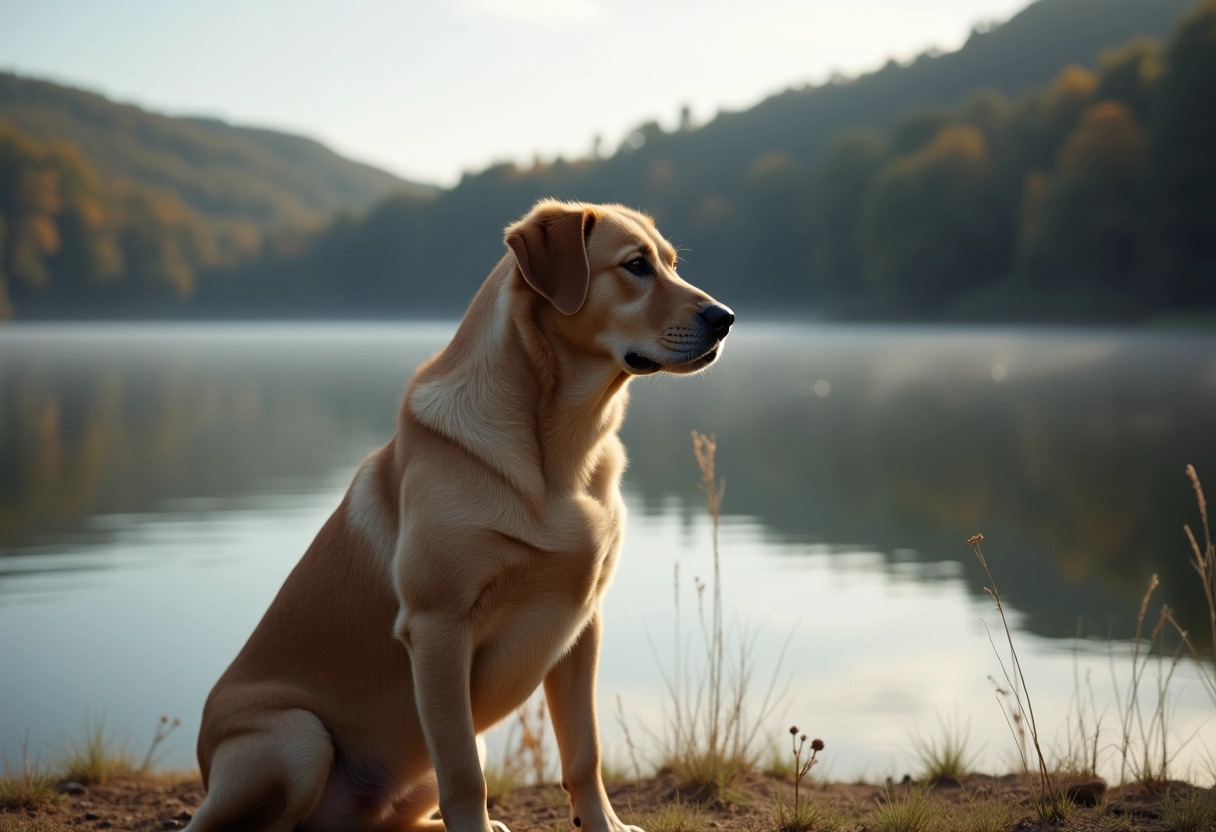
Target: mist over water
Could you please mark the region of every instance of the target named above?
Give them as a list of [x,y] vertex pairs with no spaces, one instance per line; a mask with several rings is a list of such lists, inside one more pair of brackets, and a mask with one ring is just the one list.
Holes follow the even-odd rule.
[[[760,693],[774,672],[789,693],[765,730],[776,738],[791,720],[828,741],[823,777],[898,775],[910,769],[909,732],[933,733],[937,715],[970,719],[984,768],[1005,768],[1014,750],[986,677],[1000,672],[982,624],[997,621],[966,538],[979,531],[1012,617],[1035,702],[1048,726],[1063,725],[1075,679],[1089,673],[1100,696],[1110,697],[1110,673],[1126,681],[1127,643],[1149,574],[1161,575],[1159,597],[1198,633],[1206,617],[1181,525],[1199,519],[1183,468],[1190,461],[1216,487],[1216,340],[1212,336],[1104,330],[774,326],[746,327],[731,338],[720,364],[699,377],[638,379],[623,434],[631,459],[624,486],[631,513],[620,570],[609,595],[599,690],[608,755],[623,760],[622,734],[611,713],[619,693],[637,739],[662,728],[663,672],[672,666],[677,602],[684,639],[697,634],[695,580],[712,574],[710,539],[689,438],[691,429],[716,434],[726,489],[721,549],[726,617],[756,636],[751,656]],[[0,744],[12,759],[28,729],[32,754],[51,755],[65,733],[79,736],[86,709],[142,750],[162,712],[183,719],[165,764],[190,767],[203,700],[347,486],[360,459],[391,436],[399,397],[414,366],[445,343],[455,325],[252,325],[13,327],[0,331]],[[1181,751],[1180,764],[1216,747],[1209,703],[1186,665],[1179,672],[1176,731],[1199,738]]]

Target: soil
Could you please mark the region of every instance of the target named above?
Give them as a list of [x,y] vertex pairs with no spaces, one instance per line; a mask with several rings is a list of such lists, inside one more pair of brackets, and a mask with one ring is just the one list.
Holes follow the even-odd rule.
[[[978,800],[998,800],[1011,808],[1007,830],[1072,830],[1100,832],[1167,832],[1170,828],[1162,818],[1162,794],[1191,794],[1216,806],[1216,793],[1181,783],[1166,783],[1154,789],[1132,786],[1108,791],[1100,781],[1072,783],[1075,806],[1064,819],[1052,824],[1040,824],[1031,808],[1027,788],[1019,776],[995,778],[976,775],[926,786],[912,783],[878,785],[803,783],[801,795],[835,811],[835,822],[826,827],[857,832],[876,831],[873,814],[884,802],[923,787],[941,807],[936,828],[941,832],[964,828],[961,822],[951,823]],[[126,779],[86,787],[74,794],[63,793],[50,804],[37,809],[0,808],[0,832],[90,832],[94,830],[127,830],[147,832],[185,827],[204,796],[202,784],[194,777],[159,776],[152,778]],[[688,832],[701,827],[719,832],[779,832],[771,814],[775,795],[793,800],[793,779],[756,774],[733,786],[722,801],[683,785],[669,772],[651,778],[608,786],[609,797],[623,820],[667,832]],[[490,815],[516,832],[574,830],[564,793],[555,784],[520,788],[490,800]],[[658,813],[677,802],[684,806],[700,802],[707,812],[693,825],[673,825],[671,819],[659,820]]]

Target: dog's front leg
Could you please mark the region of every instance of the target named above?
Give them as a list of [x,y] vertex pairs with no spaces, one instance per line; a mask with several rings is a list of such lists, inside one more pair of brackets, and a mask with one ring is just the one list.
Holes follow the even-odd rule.
[[597,610],[573,647],[546,675],[544,687],[560,755],[562,768],[562,786],[570,798],[573,824],[583,832],[644,832],[637,827],[624,824],[617,817],[608,800],[602,779],[595,687],[601,635],[601,613]]
[[431,613],[415,615],[398,625],[398,636],[410,652],[414,688],[414,696],[431,761],[436,773],[442,819],[447,832],[505,832],[507,827],[489,820],[486,807],[487,791],[477,745],[471,707],[470,678],[472,655],[468,622],[462,618]]

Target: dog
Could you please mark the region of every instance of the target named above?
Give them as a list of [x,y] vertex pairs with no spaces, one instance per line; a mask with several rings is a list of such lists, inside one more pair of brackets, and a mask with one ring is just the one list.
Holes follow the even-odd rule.
[[440,830],[478,832],[507,829],[488,818],[480,734],[510,714],[543,683],[575,826],[586,832],[642,832],[621,822],[607,799],[601,776],[595,685],[602,624],[601,602],[618,560],[625,515],[619,484],[626,458],[617,432],[626,411],[628,382],[636,375],[697,373],[715,362],[735,318],[732,311],[676,275],[677,254],[648,216],[622,206],[542,201],[505,231],[506,253],[481,286],[449,344],[417,369],[404,394],[394,438],[364,460],[343,500],[289,576],[247,643],[211,691],[203,712],[197,752],[207,796],[189,825],[190,832],[229,830]]

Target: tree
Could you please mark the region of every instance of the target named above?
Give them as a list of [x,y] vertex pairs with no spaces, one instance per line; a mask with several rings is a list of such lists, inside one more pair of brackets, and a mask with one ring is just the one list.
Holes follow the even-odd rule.
[[1028,184],[1019,245],[1019,270],[1030,285],[1045,288],[1080,287],[1087,291],[1104,291],[1129,302],[1153,300],[1158,284],[1152,277],[1150,219],[1147,215],[1149,190],[1149,138],[1126,104],[1109,100],[1090,107],[1060,149],[1053,174],[1032,176]]
[[1216,0],[1206,0],[1186,19],[1164,53],[1163,71],[1153,109],[1153,173],[1156,186],[1157,233],[1165,253],[1164,272],[1170,299],[1175,305],[1216,304]]
[[812,178],[809,196],[809,232],[810,240],[809,285],[811,302],[819,306],[830,305],[855,298],[864,293],[858,226],[866,187],[882,164],[886,149],[882,138],[874,131],[845,131],[836,139]]
[[970,125],[953,125],[941,130],[929,144],[912,154],[895,158],[880,171],[865,196],[860,228],[865,279],[889,313],[921,315],[940,311],[962,291],[992,281],[1003,272],[1007,247],[1005,224],[999,215],[992,192],[987,145],[982,133]]

